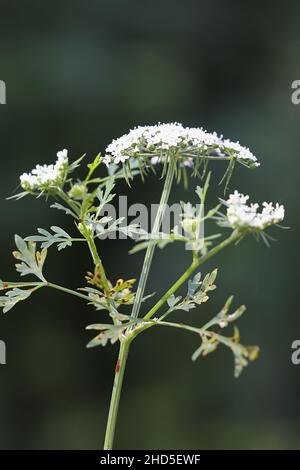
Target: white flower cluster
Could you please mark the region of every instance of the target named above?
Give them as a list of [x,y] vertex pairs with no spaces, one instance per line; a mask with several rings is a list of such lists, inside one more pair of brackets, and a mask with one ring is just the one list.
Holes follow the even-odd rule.
[[258,212],[259,204],[255,203],[247,204],[249,197],[242,194],[236,191],[232,194],[231,194],[226,202],[227,210],[227,218],[230,226],[235,229],[263,230],[269,226],[281,222],[284,218],[285,213],[284,206],[277,203],[274,208],[273,203],[263,202],[263,207],[261,212]]
[[63,183],[68,170],[69,163],[68,158],[68,152],[65,148],[64,150],[57,152],[57,160],[55,164],[45,165],[38,165],[29,173],[25,173],[20,176],[21,186],[26,191],[34,192],[39,191],[43,191],[51,188],[52,187],[60,187]]
[[108,165],[112,162],[117,163],[123,163],[131,157],[137,157],[141,155],[153,156],[151,163],[156,164],[166,151],[176,151],[177,155],[183,158],[183,163],[191,167],[192,157],[203,156],[227,157],[234,156],[240,162],[253,167],[259,166],[257,159],[248,148],[243,147],[237,142],[233,142],[220,136],[215,133],[209,133],[201,128],[192,128],[184,127],[179,123],[159,124],[152,126],[140,126],[135,128],[128,133],[119,138],[112,141],[106,149],[106,154],[103,162]]

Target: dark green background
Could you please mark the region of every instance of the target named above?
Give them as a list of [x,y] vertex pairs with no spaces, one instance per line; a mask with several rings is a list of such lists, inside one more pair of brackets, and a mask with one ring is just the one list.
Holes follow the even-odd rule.
[[[27,235],[35,233],[37,227],[60,225],[72,233],[72,221],[48,207],[44,200],[25,199],[19,202],[4,201],[18,186],[18,175],[39,163],[51,163],[58,149],[68,148],[73,159],[86,152],[91,159],[114,138],[138,124],[178,121],[191,126],[203,126],[249,146],[262,162],[261,168],[253,172],[237,167],[231,186],[251,194],[254,200],[277,200],[286,205],[288,231],[274,231],[279,241],[269,249],[249,238],[212,261],[206,269],[221,265],[217,290],[203,310],[187,314],[200,323],[215,313],[229,294],[235,293],[236,304],[246,303],[249,312],[239,321],[243,342],[261,345],[261,357],[245,371],[238,381],[233,378],[232,355],[222,347],[213,355],[194,364],[189,357],[198,344],[196,337],[176,331],[152,330],[139,337],[131,349],[121,406],[116,442],[118,448],[214,449],[219,448],[300,448],[300,368],[291,364],[291,342],[300,337],[298,232],[300,155],[299,150],[300,107],[291,103],[291,82],[300,78],[299,1],[267,1],[233,2],[217,0],[105,1],[32,1],[0,0],[0,78],[7,83],[7,104],[0,107],[1,203],[1,239],[0,262],[2,279],[17,280],[11,255],[14,234]],[[99,448],[102,443],[118,346],[86,351],[85,346],[90,336],[83,328],[101,317],[78,300],[50,290],[40,292],[1,318],[0,337],[7,342],[7,366],[0,366],[0,448],[5,449],[72,449]],[[88,253],[82,246],[59,254],[55,249],[50,250],[46,271],[50,279],[74,288],[83,285],[83,274],[92,267]],[[172,247],[156,254],[148,290],[161,292],[185,269],[189,254]],[[138,276],[143,257],[126,255],[132,243],[125,241],[110,241],[100,245],[110,278]],[[162,183],[150,177],[145,184],[135,180],[131,191],[120,184],[119,190],[134,202],[157,202]],[[217,166],[209,201],[213,204],[222,191],[216,184],[224,169]],[[187,195],[180,186],[175,188],[171,199],[192,198],[194,180]]]

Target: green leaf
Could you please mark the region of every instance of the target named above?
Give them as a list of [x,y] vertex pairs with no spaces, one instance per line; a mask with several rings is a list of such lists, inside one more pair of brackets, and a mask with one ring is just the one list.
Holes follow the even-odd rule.
[[129,254],[134,254],[147,249],[149,245],[154,245],[161,249],[165,248],[169,243],[173,243],[175,240],[175,238],[171,236],[170,235],[169,239],[163,239],[165,238],[159,239],[153,239],[145,241],[141,241],[136,244],[129,252]]
[[31,289],[27,290],[25,290],[17,288],[13,288],[13,289],[7,292],[4,296],[0,296],[0,307],[3,308],[3,313],[5,313],[12,309],[17,303],[26,299],[31,295],[32,291]]
[[200,287],[201,283],[201,274],[200,272],[196,274],[193,279],[188,281],[188,297],[193,297],[197,289]]
[[42,248],[48,248],[53,245],[57,243],[57,247],[59,251],[67,247],[68,246],[72,246],[72,239],[68,233],[61,228],[56,226],[52,226],[51,229],[54,233],[53,235],[48,231],[39,227],[37,230],[40,235],[36,235],[27,237],[26,236],[25,241],[43,242],[41,243]]
[[219,343],[214,337],[209,339],[205,336],[202,336],[202,342],[200,347],[196,349],[192,356],[192,361],[196,361],[200,356],[205,356],[213,352],[217,349]]
[[82,156],[75,161],[70,164],[68,168],[68,173],[72,173],[75,169],[79,167],[83,159],[85,158],[86,154],[83,154]]
[[167,302],[170,308],[174,308],[179,301],[180,301],[182,297],[181,296],[175,297],[175,296],[173,293],[167,300]]
[[145,236],[147,233],[144,229],[141,228],[139,224],[130,224],[127,226],[122,226],[118,227],[118,231],[122,233],[128,237],[132,238],[141,237]]
[[232,303],[234,297],[230,296],[221,310],[215,317],[206,324],[204,328],[207,329],[215,325],[217,325],[223,328],[227,327],[229,323],[231,323],[235,321],[240,317],[243,315],[246,310],[246,306],[242,305],[238,308],[231,314],[228,313]]
[[79,290],[87,293],[90,300],[90,305],[93,305],[97,311],[104,310],[109,310],[109,306],[106,299],[105,298],[101,292],[97,289],[90,287],[84,287],[77,290]]
[[96,215],[96,219],[98,218],[106,204],[107,204],[113,200],[116,194],[112,194],[112,190],[114,189],[115,185],[115,180],[112,176],[106,183],[103,190],[99,187],[97,191],[96,190],[96,195],[99,201],[99,205],[97,209]]
[[228,322],[232,322],[236,320],[243,315],[246,310],[246,306],[245,305],[241,305],[235,312],[227,316],[227,320]]
[[206,302],[209,298],[207,292],[214,290],[217,287],[213,284],[216,278],[217,274],[217,268],[213,272],[206,275],[201,283],[201,273],[197,273],[193,280],[189,280],[188,286],[187,301],[191,304],[200,304]]
[[113,325],[115,324],[94,324],[86,326],[86,330],[97,330],[101,332],[87,344],[87,348],[91,348],[99,346],[99,345],[106,346],[109,341],[112,344],[116,343],[122,336],[127,327],[134,325],[138,321],[134,320],[128,322],[125,324]]
[[234,335],[232,339],[232,344],[231,348],[234,355],[234,378],[238,378],[243,370],[248,364],[249,361],[253,361],[258,357],[259,351],[259,346],[244,346],[240,344],[240,335],[238,330],[235,326]]
[[209,188],[209,185],[211,177],[211,172],[209,172],[206,178],[203,188],[202,188],[199,186],[196,187],[196,191],[195,191],[199,198],[202,206],[203,205],[204,205],[206,198],[207,192]]
[[201,280],[201,272],[197,273],[192,280],[189,280],[188,285],[188,291],[186,296],[182,301],[180,296],[176,298],[174,294],[167,300],[169,307],[168,311],[163,314],[160,319],[164,318],[174,311],[182,310],[187,312],[195,308],[199,305],[205,302],[209,299],[207,292],[216,288],[216,287],[213,283],[215,279],[217,274],[216,268],[212,273],[206,275],[202,283]]
[[18,251],[13,252],[14,257],[22,263],[16,264],[16,269],[20,274],[22,276],[32,274],[34,275],[44,282],[47,282],[42,273],[44,263],[47,255],[47,251],[44,247],[40,252],[36,250],[36,243],[31,241],[27,243],[19,236],[15,234],[15,241]]
[[5,199],[9,200],[13,200],[14,199],[19,200],[30,194],[28,191],[25,191],[21,192]]
[[126,229],[128,228],[126,227],[121,227],[122,222],[124,221],[124,217],[121,217],[113,221],[112,222],[112,218],[108,216],[104,216],[97,220],[97,222],[92,222],[95,230],[99,238],[109,233],[114,233],[118,231],[121,232]]
[[101,164],[102,160],[100,153],[95,157],[95,158],[93,162],[87,165],[87,167],[89,170],[88,176],[87,177],[85,181],[87,183],[90,179],[94,172],[98,167]]
[[216,268],[212,273],[206,275],[202,283],[202,285],[201,289],[205,292],[211,291],[215,289],[216,287],[214,284],[218,271]]
[[244,368],[248,365],[249,361],[253,361],[258,357],[259,349],[257,346],[245,346],[240,343],[240,338],[239,331],[235,326],[233,337],[226,337],[212,332],[208,332],[200,333],[201,341],[200,347],[196,349],[192,356],[193,362],[201,356],[205,356],[210,353],[215,351],[220,343],[228,347],[232,352],[234,356],[234,376],[235,378],[239,377]]
[[224,195],[225,195],[229,184],[233,173],[236,162],[236,159],[232,157],[232,158],[230,161],[225,173],[222,178],[218,185],[220,185],[225,181],[224,191]]
[[73,217],[77,219],[77,215],[70,209],[56,202],[49,207],[64,211],[67,215],[71,215]]

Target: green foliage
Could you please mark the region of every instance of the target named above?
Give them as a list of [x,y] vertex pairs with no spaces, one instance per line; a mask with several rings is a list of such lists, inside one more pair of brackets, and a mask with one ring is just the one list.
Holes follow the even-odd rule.
[[87,348],[91,348],[99,346],[99,345],[106,346],[109,341],[112,344],[116,343],[117,341],[122,339],[125,334],[127,329],[132,326],[138,323],[137,319],[125,323],[116,325],[110,324],[98,324],[88,325],[85,330],[96,330],[100,332],[87,344]]
[[235,332],[233,337],[222,336],[211,329],[216,326],[222,329],[242,316],[247,308],[243,305],[236,309],[233,313],[229,313],[230,308],[233,300],[233,296],[229,297],[222,308],[219,313],[203,326],[199,328],[183,323],[165,322],[166,317],[171,313],[179,310],[187,312],[197,307],[210,299],[207,293],[216,289],[215,281],[217,276],[217,268],[203,278],[201,282],[201,273],[197,273],[193,278],[188,281],[188,292],[185,298],[172,294],[167,300],[169,308],[161,317],[155,319],[153,325],[158,325],[174,327],[196,333],[200,336],[201,344],[196,350],[192,356],[193,362],[200,357],[204,357],[213,352],[218,348],[219,344],[225,345],[233,352],[235,360],[235,369],[234,374],[237,378],[250,360],[254,360],[258,354],[258,348],[255,346],[248,347],[240,344],[240,339],[237,328],[235,326]]
[[[198,206],[194,206],[190,203],[181,202],[181,206],[182,210],[180,223],[181,227],[176,226],[168,233],[161,232],[155,233],[148,233],[142,230],[134,232],[135,238],[137,244],[130,250],[130,254],[134,254],[146,249],[151,245],[154,245],[161,249],[165,248],[168,244],[176,242],[183,242],[188,250],[192,251],[195,254],[205,254],[215,239],[221,236],[219,233],[204,237],[202,233],[202,225],[205,220],[214,218],[219,209],[220,204],[208,211],[206,215],[204,213],[204,205],[211,175],[210,172],[205,181],[203,189],[197,185],[195,192],[199,199],[200,203]],[[184,234],[181,234],[183,228]]]
[[219,184],[221,185],[224,181],[225,182],[224,189],[224,196],[226,192],[233,174],[236,163],[236,158],[232,158],[229,163],[227,169],[222,178]]
[[16,264],[16,269],[20,274],[22,276],[32,274],[37,277],[42,281],[46,282],[42,271],[45,260],[47,255],[47,251],[45,248],[40,251],[36,251],[36,243],[32,241],[26,243],[20,236],[16,235],[15,237],[15,241],[18,251],[13,252],[14,257],[21,263]]
[[[36,243],[32,241],[27,242],[17,235],[15,237],[15,241],[18,251],[17,250],[13,252],[13,256],[20,262],[16,264],[16,269],[20,274],[20,276],[31,275],[31,274],[38,278],[41,282],[23,282],[17,283],[0,281],[0,290],[8,290],[4,296],[0,296],[0,306],[3,310],[4,314],[13,308],[13,307],[21,301],[25,300],[36,290],[46,285],[46,280],[43,274],[43,267],[47,255],[47,251],[44,247],[41,251],[36,251]],[[22,289],[22,287],[26,287],[27,285],[29,289]]]
[[27,290],[25,290],[17,288],[13,288],[13,289],[7,292],[4,296],[0,296],[0,307],[3,308],[3,313],[5,313],[12,309],[17,303],[26,299],[31,295],[32,291],[31,289]]
[[69,208],[57,202],[53,204],[49,207],[54,208],[63,211],[66,215],[70,215],[75,218],[77,218],[77,214]]
[[213,290],[217,287],[214,283],[217,275],[217,268],[211,273],[206,275],[202,282],[201,279],[201,273],[197,273],[192,280],[189,280],[188,287],[188,291],[186,297],[182,299],[180,296],[176,297],[173,293],[167,300],[169,308],[167,312],[161,317],[164,318],[174,311],[179,310],[188,311],[195,308],[199,305],[205,302],[209,299],[208,292]]
[[37,229],[39,235],[30,236],[25,238],[25,241],[41,242],[41,247],[46,249],[53,245],[53,244],[57,244],[58,251],[62,250],[68,246],[72,246],[72,239],[68,233],[61,228],[57,226],[51,226],[51,230],[55,233],[52,234],[48,231],[44,229],[40,228]]
[[110,178],[105,184],[104,190],[100,187],[98,188],[96,192],[96,196],[99,202],[95,218],[97,221],[97,219],[101,213],[106,204],[110,203],[114,198],[116,196],[112,192],[115,186],[115,183],[114,178]]
[[245,346],[240,343],[240,336],[238,328],[234,326],[234,333],[233,337],[226,337],[211,331],[212,326],[217,326],[222,329],[227,327],[231,323],[235,321],[243,315],[247,308],[243,305],[238,308],[231,314],[229,312],[234,296],[230,296],[223,307],[217,315],[200,329],[199,333],[201,340],[201,345],[192,355],[193,362],[201,356],[205,356],[215,351],[220,343],[230,348],[234,356],[234,361],[235,365],[234,372],[234,377],[239,377],[242,371],[248,364],[249,360],[252,361],[257,358],[259,350],[258,346]]
[[89,171],[87,176],[85,180],[85,183],[89,182],[96,169],[99,167],[102,161],[100,154],[99,154],[95,157],[94,161],[87,165],[87,167]]

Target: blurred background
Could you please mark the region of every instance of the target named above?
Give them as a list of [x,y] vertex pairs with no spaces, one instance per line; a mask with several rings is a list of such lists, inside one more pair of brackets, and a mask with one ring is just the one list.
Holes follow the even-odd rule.
[[[202,126],[250,147],[262,163],[261,169],[251,172],[239,165],[229,186],[251,194],[254,201],[273,200],[286,204],[288,231],[272,231],[278,240],[270,249],[250,237],[212,260],[205,270],[221,266],[217,282],[218,287],[203,310],[189,313],[190,320],[200,324],[217,312],[229,294],[235,294],[235,306],[245,302],[249,310],[239,322],[243,343],[261,345],[261,355],[236,381],[233,377],[233,356],[223,347],[212,355],[193,364],[189,358],[198,344],[197,338],[182,332],[154,329],[139,337],[131,349],[120,410],[116,447],[122,449],[261,449],[283,449],[300,448],[300,368],[291,364],[291,342],[300,338],[298,233],[299,229],[299,173],[300,169],[299,136],[300,107],[291,103],[291,82],[300,78],[299,2],[241,2],[215,0],[157,1],[120,0],[56,1],[51,2],[0,0],[0,78],[7,84],[7,104],[0,107],[1,186],[0,191],[1,228],[0,262],[2,279],[17,280],[11,252],[14,248],[13,235],[27,236],[36,233],[36,228],[58,225],[73,233],[73,222],[58,211],[52,210],[44,199],[26,198],[18,202],[4,200],[17,190],[19,175],[39,163],[52,163],[59,149],[68,148],[72,160],[86,152],[90,160],[112,140],[136,125],[178,121],[190,126]],[[7,366],[0,366],[0,449],[98,449],[102,444],[118,346],[86,350],[85,345],[92,336],[83,329],[87,324],[99,321],[99,314],[76,299],[54,291],[41,291],[0,318],[0,338],[7,342]],[[84,285],[84,273],[92,268],[89,254],[83,246],[57,253],[55,248],[50,250],[45,271],[49,279],[73,288]],[[162,292],[179,276],[189,261],[189,252],[172,247],[156,252],[147,292]],[[101,244],[101,251],[111,280],[139,276],[143,255],[128,256],[132,241],[108,241]],[[135,179],[131,190],[121,183],[118,190],[133,202],[157,203],[162,182],[150,176],[145,184]],[[222,190],[217,184],[226,167],[213,166],[214,176],[208,203],[214,205]],[[171,201],[192,198],[197,181],[191,179],[188,194],[179,186],[175,187]]]

